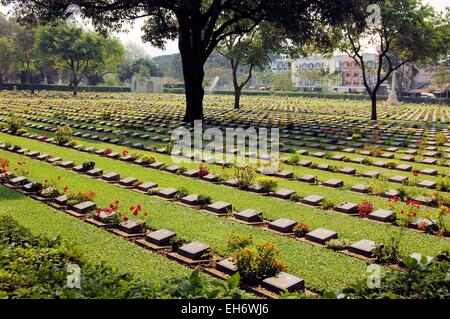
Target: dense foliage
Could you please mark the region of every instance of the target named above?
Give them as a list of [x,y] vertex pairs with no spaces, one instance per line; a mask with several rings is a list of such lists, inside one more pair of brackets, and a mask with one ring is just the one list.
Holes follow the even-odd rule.
[[[197,272],[192,273],[189,277],[183,278],[170,279],[163,283],[161,287],[156,289],[146,282],[125,273],[119,273],[113,269],[103,264],[88,264],[74,249],[56,238],[51,239],[33,236],[30,231],[22,227],[13,219],[9,217],[0,217],[0,298],[119,298],[237,298],[241,296],[236,289],[239,282],[239,277],[235,276],[227,283],[221,283],[206,279]],[[78,265],[81,269],[81,289],[72,289],[67,287],[68,264]]]
[[[407,268],[407,271],[391,270],[381,280],[380,288],[368,288],[366,281],[362,281],[350,287],[333,296],[341,299],[345,298],[350,299],[358,298],[371,299],[387,298],[388,299],[401,299],[405,298],[412,299],[446,299],[450,298],[450,275],[449,273],[450,261],[448,253],[441,253],[431,264],[427,264],[426,257],[419,262],[411,257],[404,258],[403,262]],[[334,294],[329,294],[324,297],[330,297]]]

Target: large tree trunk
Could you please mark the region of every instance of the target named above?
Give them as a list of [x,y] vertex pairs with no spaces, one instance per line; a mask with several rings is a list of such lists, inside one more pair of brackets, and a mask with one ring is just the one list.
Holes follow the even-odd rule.
[[183,69],[185,85],[186,105],[186,111],[184,119],[185,122],[193,122],[196,120],[203,120],[203,106],[204,90],[203,85],[204,73],[203,64],[192,62],[194,61],[189,61],[185,63],[183,58]]
[[204,93],[203,82],[205,74],[204,69],[204,65],[207,58],[203,41],[201,37],[202,30],[198,28],[200,24],[196,22],[200,15],[200,11],[193,13],[192,17],[182,16],[178,16],[179,28],[179,48],[182,61],[184,80],[185,84],[186,106],[186,112],[183,121],[192,123],[196,120],[203,120],[203,103]]
[[377,120],[377,94],[375,93],[374,92],[371,96],[371,120]]
[[79,80],[78,80],[75,78],[74,77],[73,84],[73,95],[75,98],[78,94],[78,92]]
[[232,69],[232,74],[234,90],[235,100],[234,105],[234,109],[240,109],[240,101],[241,93],[242,89],[238,82],[237,70],[237,66],[235,66],[233,62],[231,63]]

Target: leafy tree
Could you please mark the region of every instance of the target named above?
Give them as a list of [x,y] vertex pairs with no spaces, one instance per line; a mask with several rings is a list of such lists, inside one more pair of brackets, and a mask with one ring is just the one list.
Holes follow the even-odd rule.
[[[361,17],[366,15],[366,9],[372,1],[361,1],[360,12],[353,12],[354,19],[350,19],[340,35],[339,47],[355,60],[362,70],[364,85],[372,101],[372,120],[377,120],[377,94],[381,86],[390,76],[396,70],[407,64],[418,62],[437,60],[442,56],[448,53],[449,48],[448,35],[450,31],[450,24],[442,15],[437,13],[433,8],[427,5],[423,5],[417,0],[381,0],[376,2],[377,6],[375,11],[363,23]],[[377,64],[373,67],[369,66],[362,53],[367,41],[371,45],[377,47],[378,53]],[[374,84],[370,83],[369,79],[371,71],[374,71]]]
[[71,76],[71,84],[73,87],[73,93],[75,97],[78,91],[78,87],[82,79],[88,74],[92,74],[106,69],[113,65],[108,65],[111,61],[111,56],[116,57],[116,54],[110,54],[107,50],[114,46],[120,54],[119,45],[112,40],[103,37],[92,33],[84,32],[81,28],[74,27],[59,23],[59,24],[40,27],[37,32],[36,37],[36,47],[40,55],[53,62],[61,69],[66,69],[70,70]]
[[292,82],[292,76],[291,72],[281,72],[277,73],[273,73],[270,79],[270,82],[271,88],[280,91],[288,91],[292,90],[293,85]]
[[336,1],[320,0],[164,0],[125,0],[119,1],[107,0],[103,1],[85,0],[1,0],[3,4],[14,4],[13,9],[21,21],[39,20],[46,21],[70,15],[66,10],[69,5],[79,5],[83,16],[92,19],[93,24],[98,31],[107,32],[121,29],[124,22],[145,17],[146,21],[143,27],[144,34],[143,39],[155,46],[163,48],[166,40],[178,38],[182,61],[186,95],[186,107],[185,122],[203,118],[203,100],[204,94],[203,83],[205,63],[218,44],[228,36],[250,32],[263,21],[273,22],[284,27],[287,33],[293,36],[301,29],[302,33],[313,32],[319,21],[332,23],[347,18],[357,0],[340,0]]
[[119,71],[120,65],[123,61],[125,52],[123,46],[118,39],[112,38],[107,38],[103,41],[104,46],[103,50],[105,51],[105,59],[101,61],[92,61],[97,64],[91,67],[93,68],[87,68],[84,74],[88,81],[89,85],[97,85],[104,82],[104,77],[108,74],[112,74]]
[[7,82],[13,75],[16,70],[17,63],[16,56],[16,51],[14,47],[14,43],[12,39],[5,37],[0,37],[0,84]]
[[134,61],[128,61],[120,67],[119,75],[119,79],[124,82],[130,82],[134,74],[138,74],[144,77],[149,76],[154,76],[158,77],[162,76],[162,74],[155,62],[151,59],[147,57],[141,57]]
[[447,92],[447,96],[446,96],[448,99],[448,92],[450,85],[450,71],[442,65],[439,65],[436,72],[433,77],[431,82],[432,86],[439,90],[443,90]]
[[[234,34],[226,37],[218,47],[217,51],[222,55],[229,60],[231,67],[233,84],[235,97],[234,108],[239,110],[240,106],[240,99],[243,89],[249,82],[252,78],[254,69],[258,68],[262,70],[269,65],[271,61],[270,57],[272,53],[280,53],[282,50],[282,45],[286,38],[280,31],[266,23],[262,23],[261,25],[253,29],[250,33],[244,34]],[[243,79],[239,78],[238,70],[241,66],[247,69],[246,73]]]
[[38,54],[35,45],[36,30],[33,25],[28,25],[28,27],[20,26],[17,27],[16,34],[14,38],[16,49],[17,47],[17,55],[20,65],[21,70],[25,78],[25,82],[29,82],[30,86],[31,93],[34,94],[34,89],[33,85],[35,82],[35,73],[37,70],[40,62]]

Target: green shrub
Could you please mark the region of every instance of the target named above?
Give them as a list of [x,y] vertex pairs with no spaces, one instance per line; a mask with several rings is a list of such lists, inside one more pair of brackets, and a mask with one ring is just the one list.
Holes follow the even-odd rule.
[[324,199],[321,203],[321,208],[325,210],[328,210],[334,208],[336,205],[337,204],[333,201],[328,199]]
[[146,165],[155,163],[156,161],[155,157],[151,155],[144,155],[141,157],[142,163]]
[[68,126],[58,126],[57,130],[55,134],[55,141],[56,141],[58,145],[64,145],[70,142],[72,138],[73,132],[73,130]]
[[389,270],[383,273],[380,284],[375,287],[369,287],[366,279],[338,292],[331,292],[324,295],[324,298],[355,299],[446,299],[450,294],[450,282],[448,279],[448,272],[450,264],[446,257],[448,253],[435,258],[434,262],[427,264],[426,257],[420,262],[413,258],[409,257],[403,258],[402,261],[407,271],[397,270]]
[[255,178],[255,172],[252,166],[247,164],[239,164],[234,166],[234,178],[236,179],[237,183],[238,186],[245,189],[252,185]]
[[442,145],[446,143],[447,143],[447,138],[444,133],[440,132],[436,134],[435,139],[435,140],[438,145]]
[[272,177],[261,177],[256,180],[256,183],[266,191],[271,192],[275,191],[278,185],[277,179]]
[[16,134],[20,131],[19,130],[23,129],[26,124],[26,120],[17,116],[12,116],[8,119],[7,123],[9,130],[13,133],[11,134]]
[[249,246],[253,244],[253,239],[251,235],[245,234],[240,234],[232,233],[227,243],[227,253],[230,254],[242,248]]
[[400,259],[399,250],[400,242],[400,238],[396,238],[392,237],[389,244],[377,244],[373,252],[373,255],[377,263],[382,265],[397,264]]
[[439,177],[437,181],[437,189],[440,191],[449,191],[450,189],[450,178],[446,177]]
[[294,228],[293,230],[294,234],[298,237],[303,237],[308,233],[310,232],[310,227],[306,224],[302,222],[299,222]]
[[387,161],[387,167],[390,169],[394,169],[398,166],[398,162],[394,160],[391,160]]
[[301,160],[301,156],[297,153],[290,155],[287,161],[288,164],[291,165],[297,165]]
[[336,251],[339,251],[347,249],[352,243],[351,241],[344,239],[332,239],[326,243],[326,247],[329,249]]
[[87,172],[94,169],[96,165],[96,163],[91,161],[89,162],[85,162],[82,164],[82,168],[83,172]]
[[243,283],[251,285],[257,284],[266,278],[274,276],[285,268],[278,258],[280,251],[276,248],[274,244],[270,242],[258,244],[252,246],[241,247],[232,254],[232,258],[236,265],[239,273],[242,279]]

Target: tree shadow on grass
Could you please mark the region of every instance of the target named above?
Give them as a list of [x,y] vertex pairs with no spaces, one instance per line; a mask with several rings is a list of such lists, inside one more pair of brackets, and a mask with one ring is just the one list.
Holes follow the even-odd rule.
[[14,200],[23,200],[28,197],[20,193],[6,187],[2,185],[0,185],[0,202],[4,200],[9,200],[7,201]]

